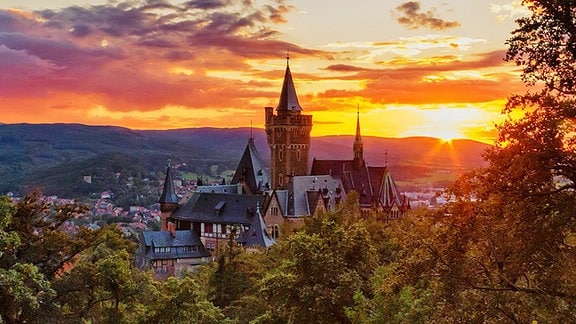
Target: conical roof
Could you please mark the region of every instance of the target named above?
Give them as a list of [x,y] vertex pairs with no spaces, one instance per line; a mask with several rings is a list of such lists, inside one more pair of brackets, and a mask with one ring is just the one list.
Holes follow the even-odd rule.
[[264,165],[256,148],[253,138],[250,138],[232,180],[231,184],[245,183],[252,194],[263,192],[269,189],[270,183],[269,177],[264,167]]
[[178,204],[178,198],[175,191],[172,172],[172,168],[168,160],[168,164],[162,193],[159,199],[159,204]]
[[282,112],[295,111],[299,112],[303,110],[299,103],[295,88],[289,66],[288,62],[287,64],[283,84],[279,102],[278,106],[276,108],[277,112]]

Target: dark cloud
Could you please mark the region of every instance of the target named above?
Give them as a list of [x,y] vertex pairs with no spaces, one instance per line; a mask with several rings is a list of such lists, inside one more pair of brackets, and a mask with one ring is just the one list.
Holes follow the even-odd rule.
[[71,32],[70,32],[73,36],[78,37],[84,37],[89,35],[92,33],[92,29],[90,26],[82,24],[78,24],[78,25],[73,26]]
[[212,9],[216,9],[224,7],[230,4],[230,1],[210,0],[196,0],[192,1],[188,1],[183,5],[188,9],[200,9],[205,10]]
[[337,64],[335,65],[331,65],[325,68],[325,70],[331,71],[342,72],[352,72],[365,71],[366,69],[350,65],[341,64]]
[[513,93],[512,88],[517,87],[517,83],[506,73],[499,74],[495,73],[490,75],[489,79],[464,79],[456,80],[446,79],[435,82],[427,82],[422,80],[427,76],[434,75],[440,75],[445,72],[458,71],[481,71],[485,69],[507,65],[504,61],[505,49],[483,53],[475,56],[473,60],[465,61],[457,60],[433,64],[418,64],[414,62],[401,66],[386,68],[364,68],[345,64],[327,66],[324,70],[347,73],[337,77],[331,77],[343,80],[365,80],[366,88],[359,90],[327,90],[317,96],[326,99],[338,99],[354,97],[362,97],[379,104],[397,103],[420,104],[432,103],[483,102],[506,97]]
[[[95,105],[102,105],[111,110],[154,110],[170,105],[228,107],[249,105],[255,93],[249,81],[240,81],[207,76],[205,70],[223,70],[248,71],[251,67],[245,63],[246,58],[282,58],[286,50],[306,56],[323,55],[321,51],[310,50],[277,39],[279,34],[272,26],[285,20],[284,16],[292,9],[280,1],[270,0],[259,6],[249,0],[238,1],[226,0],[196,0],[177,5],[163,0],[127,1],[85,7],[73,6],[57,10],[46,10],[34,13],[22,13],[0,9],[0,97],[27,97],[71,94],[93,98]],[[191,75],[177,71],[194,71]]]
[[416,1],[409,1],[397,7],[396,11],[401,16],[396,19],[400,24],[405,26],[410,29],[427,28],[438,30],[448,29],[458,27],[461,25],[459,22],[443,20],[434,16],[434,11],[430,10],[425,12],[421,11],[420,3]]

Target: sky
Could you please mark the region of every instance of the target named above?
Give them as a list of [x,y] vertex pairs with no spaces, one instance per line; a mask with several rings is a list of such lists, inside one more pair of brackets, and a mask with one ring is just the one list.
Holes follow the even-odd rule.
[[264,107],[277,105],[287,62],[287,55],[303,113],[313,115],[313,136],[355,133],[357,109],[360,113],[363,136],[399,137],[429,136],[447,139],[463,137],[490,143],[496,136],[495,124],[503,120],[502,110],[509,95],[524,92],[518,67],[504,61],[507,39],[516,27],[515,19],[527,14],[518,0],[438,0],[416,1],[394,0],[192,0],[188,1],[2,0],[0,4],[0,123],[79,123],[91,125],[114,125],[137,129],[164,129],[206,127],[264,127]]

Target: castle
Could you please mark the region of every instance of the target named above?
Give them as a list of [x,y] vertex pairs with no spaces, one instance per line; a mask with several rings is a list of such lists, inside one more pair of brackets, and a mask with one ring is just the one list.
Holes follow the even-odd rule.
[[313,160],[309,169],[310,134],[312,127],[312,116],[302,114],[303,109],[298,100],[288,60],[279,101],[277,108],[265,107],[265,129],[270,152],[270,177],[251,137],[250,138],[230,184],[201,190],[181,199],[176,196],[173,181],[172,168],[168,165],[160,199],[161,219],[161,231],[144,232],[141,238],[138,265],[144,268],[153,268],[158,275],[176,275],[189,268],[209,260],[213,252],[231,236],[238,244],[247,248],[270,247],[280,235],[280,228],[288,222],[297,226],[304,217],[312,216],[320,211],[333,210],[346,199],[347,192],[357,191],[362,215],[372,214],[384,221],[400,218],[410,207],[406,198],[399,193],[390,172],[386,166],[373,167],[366,164],[360,129],[360,113],[357,114],[356,134],[352,149],[353,158],[349,160]]

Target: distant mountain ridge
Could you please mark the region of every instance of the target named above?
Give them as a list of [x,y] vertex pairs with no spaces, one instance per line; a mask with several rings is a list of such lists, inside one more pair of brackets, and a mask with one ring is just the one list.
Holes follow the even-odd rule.
[[[136,174],[151,174],[163,171],[169,158],[176,163],[186,163],[187,167],[200,173],[209,172],[210,166],[217,165],[221,169],[235,169],[251,134],[262,157],[268,161],[270,154],[264,130],[245,128],[196,128],[165,130],[134,130],[113,126],[90,126],[78,124],[0,124],[0,193],[38,186],[46,189],[48,181],[57,182],[63,179],[70,181],[95,170],[101,165],[108,172],[119,172],[123,169]],[[489,145],[469,140],[454,140],[450,145],[437,139],[421,137],[403,138],[386,138],[363,136],[365,157],[369,165],[389,165],[398,179],[409,179],[413,170],[445,170],[449,172],[458,172],[480,166],[484,163],[482,153]],[[354,136],[348,135],[312,137],[310,157],[321,159],[351,159]],[[50,185],[51,190],[58,194],[57,186]]]

